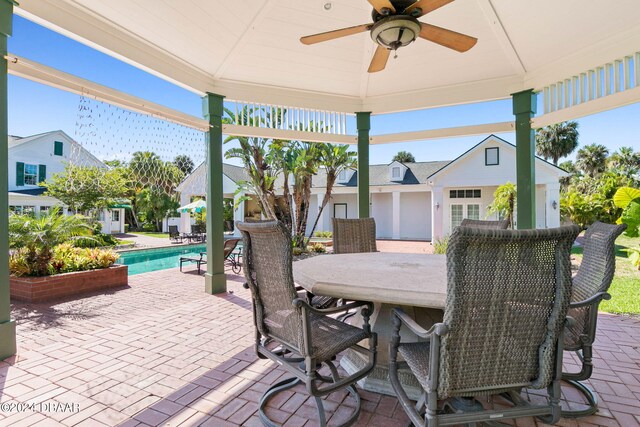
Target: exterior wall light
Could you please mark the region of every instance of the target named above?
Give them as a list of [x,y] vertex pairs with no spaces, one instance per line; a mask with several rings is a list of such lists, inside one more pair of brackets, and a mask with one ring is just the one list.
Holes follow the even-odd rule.
[[436,209],[439,209],[440,205],[439,201],[438,203],[437,201],[435,204]]
[[558,206],[558,202],[554,200],[551,204],[554,210],[556,210]]

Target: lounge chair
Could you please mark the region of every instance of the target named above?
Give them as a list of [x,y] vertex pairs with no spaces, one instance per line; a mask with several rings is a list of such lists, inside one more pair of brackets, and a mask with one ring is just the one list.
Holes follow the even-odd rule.
[[[356,302],[330,309],[317,309],[308,304],[304,298],[300,298],[293,283],[291,234],[281,222],[271,221],[260,223],[238,223],[237,227],[243,234],[243,259],[247,286],[251,291],[256,332],[255,348],[259,358],[270,359],[293,376],[275,384],[266,390],[259,402],[258,415],[265,426],[278,425],[268,417],[265,408],[270,399],[282,392],[303,383],[308,394],[315,400],[318,412],[317,422],[321,426],[326,426],[326,415],[321,397],[340,390],[346,390],[355,401],[355,406],[340,408],[350,412],[343,426],[349,426],[356,421],[360,412],[360,399],[354,383],[369,374],[375,365],[377,336],[371,329],[368,321],[372,308],[372,303]],[[366,356],[366,362],[350,375],[341,377],[332,360],[338,354],[350,349]],[[363,317],[363,327],[358,328],[338,321],[329,316],[354,308],[361,308]],[[318,373],[321,365],[329,368],[330,376]],[[368,340],[368,348],[358,343]]]
[[477,220],[464,218],[459,226],[467,227],[471,227],[485,229],[508,229],[509,225],[509,220],[497,220],[499,221],[491,220]]
[[178,227],[170,224],[169,229],[169,240],[178,243],[183,243],[183,237],[179,231],[178,232]]
[[[443,322],[425,330],[400,309],[394,309],[392,316],[394,329],[390,345],[390,378],[392,386],[403,408],[414,425],[435,426],[487,422],[534,416],[549,424],[557,423],[561,414],[560,404],[563,336],[571,294],[571,275],[570,250],[579,230],[575,225],[553,229],[539,230],[490,230],[457,226],[450,239],[447,251],[447,296]],[[424,390],[416,406],[410,401],[399,380],[398,353],[402,356]],[[498,396],[502,393],[515,396],[511,407],[486,409],[474,398],[484,396]],[[548,398],[538,403],[517,399],[522,388],[547,389]],[[403,325],[422,342],[401,342],[400,330]],[[410,335],[403,331],[405,341]]]
[[596,332],[598,308],[600,302],[611,298],[607,291],[612,281],[615,270],[615,240],[626,228],[626,224],[615,225],[596,222],[586,230],[583,242],[584,249],[582,262],[573,280],[572,295],[569,314],[575,321],[573,325],[566,328],[564,339],[565,350],[576,352],[582,364],[580,372],[574,373],[562,372],[562,379],[582,393],[587,400],[589,406],[585,409],[563,409],[562,413],[563,417],[575,418],[594,414],[597,410],[597,399],[593,392],[581,382],[590,378],[593,370],[592,357],[592,348]]
[[[242,268],[241,257],[241,253],[235,250],[241,239],[237,238],[224,240],[224,258],[225,264],[229,265],[235,274],[239,274]],[[182,271],[182,267],[184,263],[196,263],[198,275],[201,273],[201,266],[207,264],[206,252],[200,252],[199,256],[184,257],[180,257],[179,261],[180,265],[180,271]]]

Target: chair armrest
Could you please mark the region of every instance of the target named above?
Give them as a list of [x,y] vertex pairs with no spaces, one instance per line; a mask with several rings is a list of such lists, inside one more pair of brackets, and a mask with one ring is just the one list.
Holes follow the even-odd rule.
[[447,326],[443,323],[437,323],[432,326],[429,330],[426,330],[418,324],[401,309],[397,308],[392,310],[392,316],[398,319],[400,323],[405,325],[409,330],[419,337],[426,339],[430,339],[433,334],[442,335],[447,334]]
[[311,312],[318,314],[325,315],[338,313],[348,311],[348,310],[360,307],[365,306],[369,314],[373,311],[373,305],[371,302],[359,301],[352,302],[347,304],[335,307],[324,309],[319,309],[312,306],[306,301],[299,298],[297,298],[292,301],[293,306],[297,308],[304,306],[305,309]]
[[612,296],[606,292],[598,292],[589,298],[585,300],[576,302],[571,302],[568,308],[578,308],[597,304],[603,300],[610,300]]

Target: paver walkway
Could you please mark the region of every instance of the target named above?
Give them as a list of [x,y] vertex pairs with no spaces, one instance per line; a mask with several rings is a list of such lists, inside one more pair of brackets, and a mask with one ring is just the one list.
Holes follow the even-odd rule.
[[[228,295],[212,296],[204,293],[204,279],[190,271],[185,273],[172,269],[130,277],[130,287],[108,293],[56,304],[13,304],[13,315],[18,323],[19,354],[0,365],[0,426],[155,426],[216,426],[260,425],[256,413],[257,403],[264,390],[284,375],[272,362],[257,359],[252,346],[253,333],[250,294],[240,286],[244,278],[232,274],[228,276]],[[563,426],[640,426],[640,319],[602,314],[599,325],[599,340],[596,346],[595,373],[591,383],[600,395],[600,414],[580,421],[562,420]],[[395,398],[362,391],[363,409],[357,426],[406,426],[406,418]],[[316,426],[314,406],[303,393],[286,392],[271,403],[268,414],[286,426]],[[35,412],[1,404],[44,402]],[[329,396],[327,407],[333,411],[344,398],[344,393]],[[519,426],[537,425],[532,418],[518,421]],[[68,403],[68,407],[54,407],[54,402]],[[342,410],[337,410],[334,420],[343,416]]]

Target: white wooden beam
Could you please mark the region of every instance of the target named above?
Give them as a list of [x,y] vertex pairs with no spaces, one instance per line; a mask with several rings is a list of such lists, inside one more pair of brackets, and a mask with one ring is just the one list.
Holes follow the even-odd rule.
[[224,124],[222,128],[225,135],[230,135],[246,137],[268,138],[277,139],[306,141],[310,142],[327,143],[350,144],[357,144],[357,135],[343,135],[315,132],[310,132],[282,129],[265,128],[259,127],[236,125],[228,124]]
[[619,92],[583,103],[564,109],[538,116],[532,119],[532,123],[533,127],[538,128],[565,121],[572,120],[631,104],[640,102],[640,86],[631,89]]
[[61,71],[15,55],[8,54],[8,73],[13,75],[73,93],[85,96],[123,108],[162,119],[201,131],[206,131],[210,128],[208,122],[204,119],[181,112],[125,93]]
[[477,2],[483,12],[504,52],[512,66],[514,71],[519,74],[524,74],[526,70],[520,58],[494,8],[490,0],[477,0]]
[[389,134],[379,135],[370,137],[370,145],[394,143],[416,141],[479,135],[484,135],[494,133],[500,133],[511,132],[515,130],[515,126],[514,122],[503,122],[499,123],[495,123],[457,127],[418,131]]

